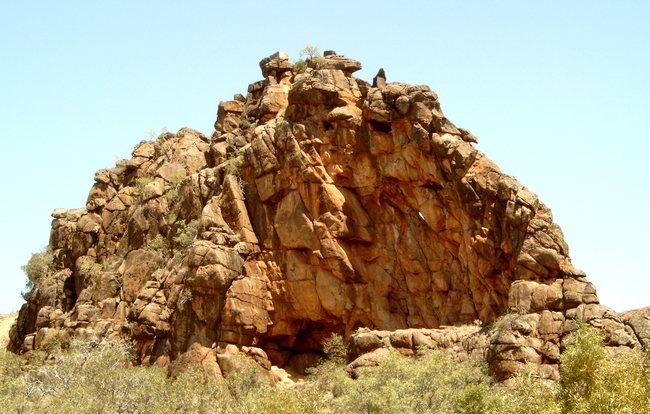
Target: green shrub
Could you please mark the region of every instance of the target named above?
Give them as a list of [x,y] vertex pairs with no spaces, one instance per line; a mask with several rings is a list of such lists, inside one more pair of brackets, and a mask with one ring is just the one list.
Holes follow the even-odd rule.
[[164,194],[164,196],[167,201],[170,205],[172,205],[178,202],[180,197],[178,186],[174,186],[167,190]]
[[557,398],[557,385],[549,382],[530,374],[518,374],[509,380],[508,384],[495,384],[488,388],[480,384],[468,386],[465,390],[457,395],[454,402],[456,413],[518,414],[522,412],[522,407],[526,407],[525,412],[533,414],[561,414],[561,406]]
[[320,48],[309,44],[307,44],[306,47],[299,52],[299,60],[295,63],[293,69],[296,74],[304,73],[308,66],[305,58],[309,57],[314,65],[315,64],[324,60],[320,52]]
[[235,400],[240,403],[245,403],[248,399],[257,400],[259,396],[271,390],[268,376],[264,372],[261,366],[247,358],[239,355],[236,355],[230,358],[234,359],[234,365],[238,367],[236,371],[229,373],[224,380],[226,386]]
[[239,154],[236,146],[230,143],[226,145],[226,159],[228,160],[236,158]]
[[378,367],[361,369],[357,381],[351,381],[343,391],[341,396],[331,401],[339,412],[422,413],[426,412],[445,413],[454,412],[454,397],[470,386],[475,387],[477,383],[487,387],[492,383],[485,373],[485,367],[479,362],[470,360],[462,362],[452,360],[444,351],[429,351],[419,358],[410,358],[402,356],[396,351],[392,351]]
[[241,177],[241,172],[243,151],[237,149],[237,147],[229,143],[226,148],[226,160],[223,164],[224,168],[229,174]]
[[171,186],[176,186],[180,184],[181,182],[186,176],[184,172],[177,171],[170,174],[168,178]]
[[606,357],[604,346],[604,337],[601,331],[583,323],[580,328],[571,334],[567,347],[561,356],[561,378],[558,398],[563,404],[563,412],[580,413],[617,413],[621,412],[640,413],[650,413],[650,360],[647,353],[639,351],[632,351],[613,358]]
[[222,381],[204,374],[201,369],[190,370],[174,379],[167,378],[164,372],[156,366],[129,367],[133,350],[129,342],[113,341],[96,342],[74,337],[67,349],[55,348],[50,355],[34,352],[26,368],[21,358],[0,350],[0,402],[3,412],[35,413],[176,413],[230,412],[237,404],[226,381]]
[[24,370],[25,360],[21,357],[3,349],[0,349],[0,404],[3,412],[21,412],[24,406],[22,400],[31,393],[30,384],[24,379]]
[[131,358],[130,347],[122,342],[107,341],[100,343],[79,339],[73,339],[68,350],[54,350],[47,362],[34,356],[30,361],[30,367],[21,375],[18,388],[22,391],[10,399],[5,395],[1,395],[3,406],[4,412],[92,413],[125,412],[133,413],[149,401],[158,399],[166,390],[165,384],[166,376],[161,370],[141,367],[126,369],[128,363]]
[[113,277],[110,282],[114,291],[119,292],[123,285],[123,276],[120,272],[115,272],[114,274],[113,272]]
[[249,120],[245,117],[242,116],[240,119],[239,126],[241,129],[246,130],[250,128],[251,124],[250,120]]
[[27,275],[26,289],[31,290],[34,285],[38,283],[48,276],[53,273],[53,256],[51,252],[45,249],[41,251],[33,254],[26,265],[22,266],[21,269]]
[[168,257],[170,252],[169,247],[169,243],[166,238],[159,234],[158,233],[147,245],[145,249],[159,252],[163,257]]
[[235,403],[224,381],[207,375],[199,367],[180,374],[177,378],[168,379],[165,383],[164,392],[159,400],[150,400],[148,407],[142,407],[142,412],[162,414],[173,413],[223,413],[228,412],[229,407],[233,407]]
[[79,270],[85,275],[95,278],[103,271],[104,267],[102,264],[98,263],[94,260],[87,259],[83,262]]
[[241,160],[238,158],[231,158],[226,161],[223,165],[228,174],[234,175],[238,177],[241,177]]
[[170,139],[168,139],[163,142],[157,139],[154,143],[155,155],[157,157],[162,156],[166,156],[167,158],[171,158],[173,154],[173,141]]
[[198,220],[192,220],[189,224],[185,225],[185,220],[180,220],[177,224],[176,236],[173,237],[174,243],[181,248],[184,249],[190,246],[198,233],[199,225],[200,224]]
[[184,172],[177,171],[169,175],[168,180],[170,185],[164,194],[165,198],[170,205],[177,203],[180,199],[180,185],[186,176]]
[[323,361],[314,367],[309,368],[307,371],[309,375],[308,378],[310,385],[318,389],[322,396],[330,396],[334,399],[345,395],[355,384],[354,380],[347,374],[342,365],[335,360],[328,359]]
[[293,69],[296,74],[301,74],[305,72],[307,68],[307,63],[306,61],[301,59],[294,63],[294,65]]
[[569,408],[580,405],[582,400],[589,400],[598,380],[597,376],[600,365],[604,363],[605,355],[603,343],[604,337],[600,331],[583,324],[579,329],[573,332],[569,338],[569,344],[561,357],[561,369],[562,383],[561,395]]
[[153,177],[141,177],[136,179],[135,186],[133,190],[133,194],[135,195],[139,195],[147,184],[151,183],[154,179]]
[[343,337],[333,332],[330,337],[323,342],[323,352],[327,355],[329,359],[336,361],[334,362],[344,363],[346,359],[347,348],[344,342]]
[[260,395],[257,400],[249,403],[237,411],[242,412],[267,413],[270,414],[298,414],[321,413],[335,413],[328,408],[327,400],[317,388],[304,386],[293,389],[283,388],[268,390]]

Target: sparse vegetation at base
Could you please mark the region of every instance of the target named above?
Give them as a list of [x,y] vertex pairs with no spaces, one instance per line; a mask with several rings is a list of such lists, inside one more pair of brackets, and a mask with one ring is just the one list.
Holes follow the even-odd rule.
[[570,337],[570,342],[565,351],[561,356],[561,382],[556,398],[563,403],[563,412],[583,414],[626,413],[650,413],[650,354],[646,352],[629,352],[614,358],[607,358],[603,343],[604,338],[601,331],[584,324]]
[[349,378],[339,358],[341,342],[335,337],[329,339],[330,357],[313,369],[306,382],[290,388],[272,388],[261,368],[256,363],[240,361],[241,370],[221,380],[208,375],[200,368],[169,379],[158,367],[129,367],[132,350],[129,344],[107,341],[100,343],[75,338],[65,350],[54,344],[49,352],[33,352],[29,361],[0,349],[0,402],[3,412],[12,413],[192,413],[203,412],[226,413],[491,413],[499,414],[518,413],[566,414],[571,413],[650,413],[650,360],[645,352],[630,352],[611,359],[606,357],[600,331],[583,325],[573,335],[562,358],[562,380],[554,385],[531,375],[521,375],[510,380],[508,384],[497,384],[487,375],[484,363],[471,360],[460,362],[451,360],[443,351],[428,351],[417,357],[405,357],[393,350],[379,367],[362,369],[357,380]]
[[117,413],[207,412],[213,402],[222,400],[220,393],[227,393],[226,385],[194,373],[182,375],[172,383],[160,368],[140,367],[126,368],[132,356],[128,345],[118,342],[98,343],[75,339],[67,350],[56,349],[49,358],[36,352],[26,368],[21,358],[3,351],[1,360],[0,395],[3,411],[9,413]]

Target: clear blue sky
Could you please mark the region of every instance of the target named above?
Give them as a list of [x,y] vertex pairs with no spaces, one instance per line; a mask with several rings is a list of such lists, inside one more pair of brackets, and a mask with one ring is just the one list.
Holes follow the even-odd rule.
[[389,80],[428,85],[439,94],[444,112],[457,126],[468,128],[479,137],[478,148],[540,196],[563,229],[575,266],[586,271],[603,303],[619,311],[650,305],[648,272],[650,184],[646,181],[650,134],[650,2],[558,1],[474,1],[452,2],[336,1],[319,2],[113,1],[2,1],[0,5],[0,166],[2,234],[0,238],[0,314],[19,309],[25,278],[19,267],[48,242],[52,209],[83,207],[96,170],[113,166],[116,158],[128,158],[135,143],[148,138],[146,131],[165,127],[172,132],[186,126],[211,134],[219,101],[247,91],[247,85],[261,78],[258,61],[280,49],[294,57],[308,43],[360,60],[365,68],[354,75],[370,80],[382,66]]

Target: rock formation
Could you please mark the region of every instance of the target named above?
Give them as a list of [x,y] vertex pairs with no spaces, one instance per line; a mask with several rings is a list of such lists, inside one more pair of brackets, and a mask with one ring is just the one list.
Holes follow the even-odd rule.
[[[215,131],[210,138],[187,128],[136,145],[131,159],[118,161],[115,167],[98,171],[84,209],[54,211],[50,242],[56,269],[30,292],[11,333],[10,349],[26,353],[54,337],[66,339],[70,334],[134,339],[139,364],[156,364],[173,373],[192,363],[201,363],[218,372],[232,370],[231,354],[244,352],[268,367],[272,364],[299,372],[322,357],[322,342],[334,332],[350,339],[350,360],[379,348],[394,347],[415,351],[418,345],[450,347],[485,356],[497,378],[505,378],[518,369],[532,367],[548,378],[557,378],[562,339],[582,320],[604,329],[611,349],[632,348],[646,342],[612,310],[600,305],[594,287],[570,261],[568,247],[550,211],[534,193],[506,174],[475,147],[476,137],[444,117],[437,95],[426,86],[375,80],[376,87],[352,75],[362,64],[333,52],[298,74],[286,53],[279,52],[259,62],[264,79],[250,84],[247,93],[219,103]],[[505,314],[490,330],[466,327],[448,336],[437,328],[490,322]]]

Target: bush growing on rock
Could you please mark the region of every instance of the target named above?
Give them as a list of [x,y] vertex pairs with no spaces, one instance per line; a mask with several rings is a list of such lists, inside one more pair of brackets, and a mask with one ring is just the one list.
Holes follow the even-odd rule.
[[308,66],[308,60],[314,63],[319,62],[324,60],[320,52],[320,47],[314,46],[307,44],[305,48],[300,51],[299,54],[300,59],[294,64],[294,71],[299,74],[305,72]]
[[136,179],[136,184],[134,188],[133,192],[135,195],[139,195],[147,184],[151,183],[154,179],[151,177],[141,177]]
[[244,130],[246,130],[250,128],[251,124],[250,120],[249,120],[243,116],[240,120],[239,125],[240,128]]
[[52,265],[53,263],[53,256],[51,252],[45,249],[41,251],[33,254],[26,265],[22,266],[21,269],[27,275],[26,289],[31,290],[33,286],[41,281],[53,271]]
[[160,133],[158,133],[154,130],[150,130],[146,131],[146,134],[151,138],[149,139],[154,140],[161,135],[166,133],[167,132],[167,128],[165,127],[163,127]]
[[192,220],[187,225],[185,220],[180,220],[177,225],[176,235],[172,238],[175,244],[182,249],[189,247],[192,243],[198,232],[200,222],[197,220]]
[[157,234],[146,246],[147,250],[157,251],[164,257],[169,257],[169,243],[165,237],[159,234]]
[[169,188],[164,194],[164,196],[167,201],[170,205],[176,204],[179,200],[180,198],[178,185]]
[[103,271],[104,267],[102,264],[98,263],[94,260],[84,260],[80,268],[80,272],[92,278],[96,277]]

